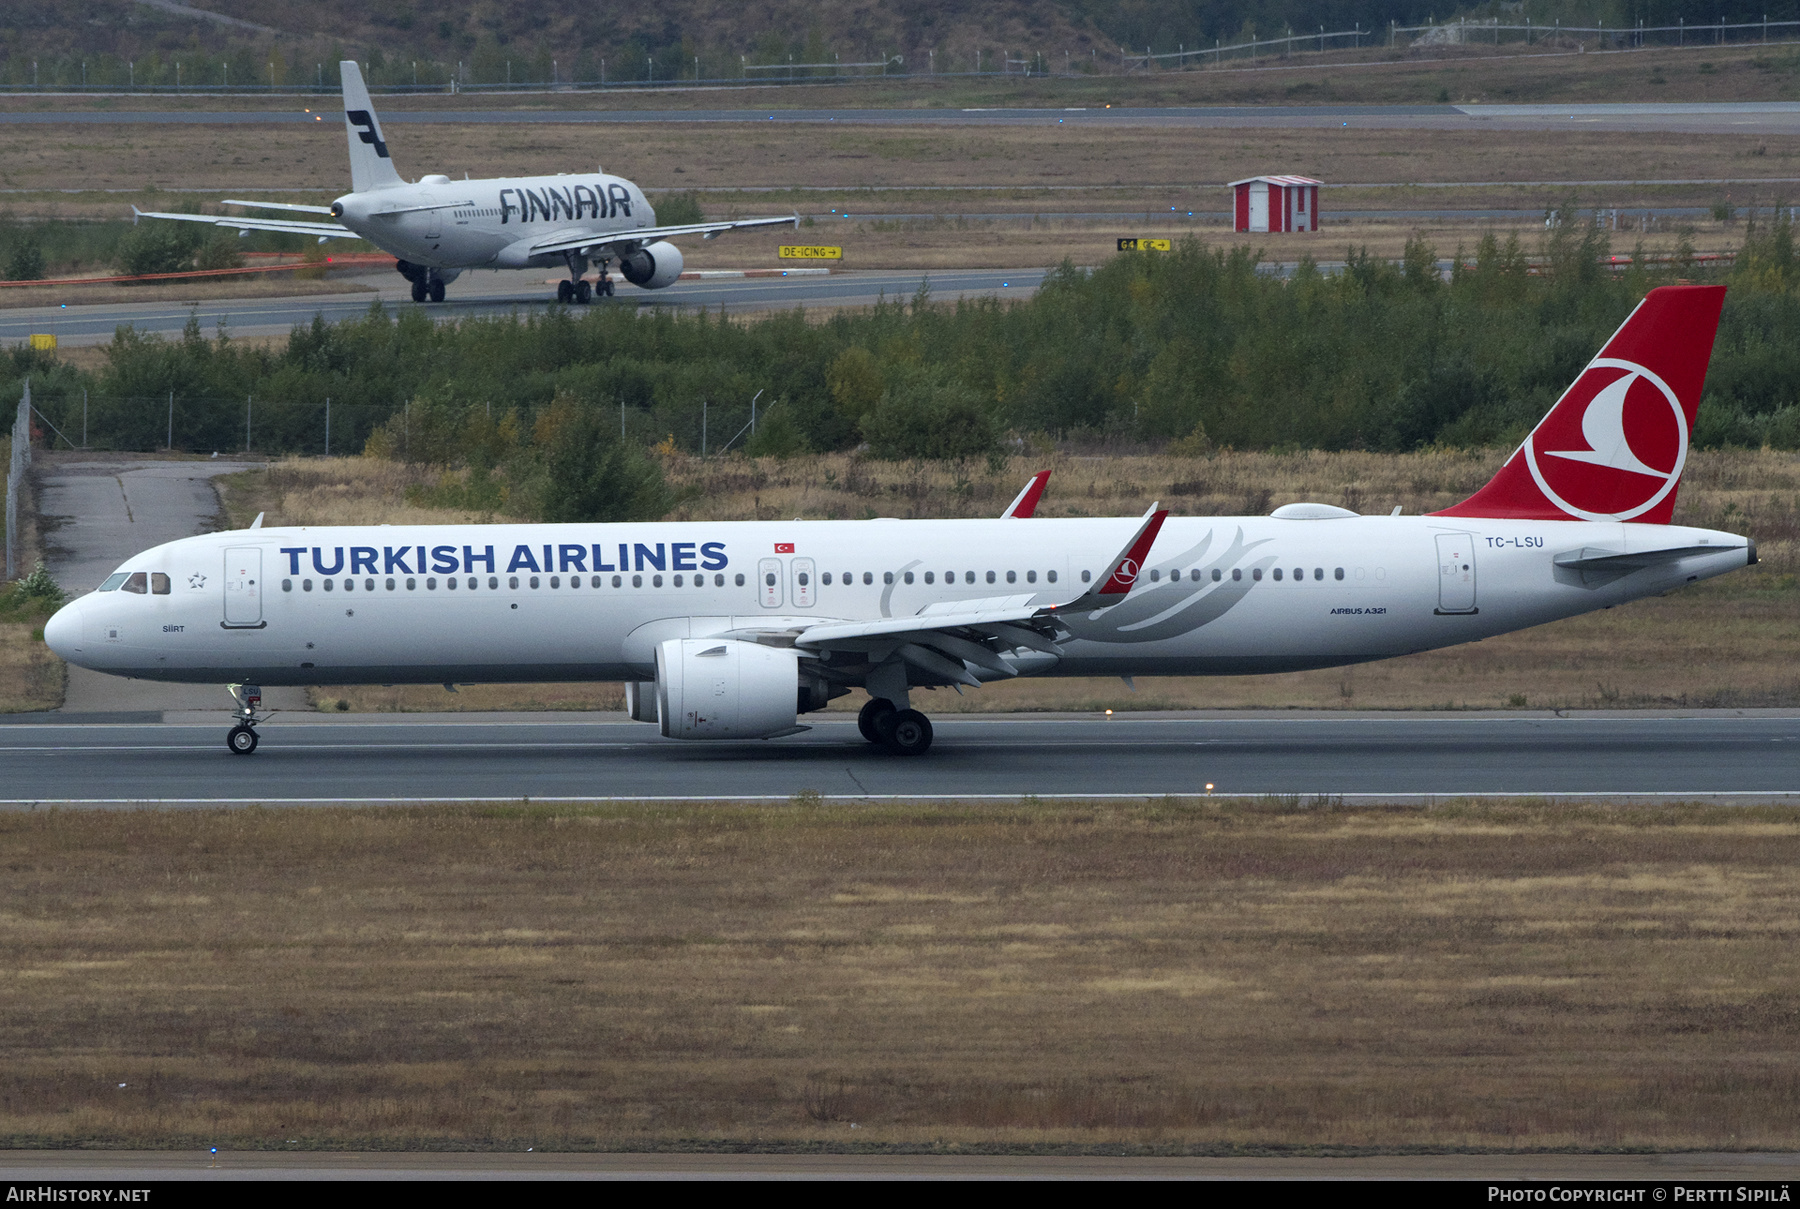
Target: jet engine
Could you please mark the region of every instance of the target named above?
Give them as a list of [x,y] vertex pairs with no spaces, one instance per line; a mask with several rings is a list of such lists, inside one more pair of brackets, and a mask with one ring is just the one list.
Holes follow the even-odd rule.
[[659,241],[627,254],[620,259],[620,269],[627,281],[642,288],[651,289],[665,288],[679,279],[684,263],[680,250],[669,242]]
[[666,737],[688,739],[753,739],[795,730],[800,697],[800,656],[795,650],[730,639],[670,639],[658,645],[656,686],[661,733]]

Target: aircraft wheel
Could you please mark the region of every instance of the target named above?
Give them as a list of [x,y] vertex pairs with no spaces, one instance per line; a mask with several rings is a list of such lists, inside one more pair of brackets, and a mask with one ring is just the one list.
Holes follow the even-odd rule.
[[557,301],[562,304],[569,304],[573,297],[573,285],[569,280],[558,281],[557,290]]
[[878,716],[877,727],[882,743],[896,754],[908,756],[922,755],[929,749],[933,738],[933,728],[928,718],[918,711],[909,709]]
[[895,707],[891,702],[882,698],[871,698],[862,708],[859,713],[857,723],[859,731],[866,741],[873,743],[883,742],[878,732],[877,721],[882,715],[894,713]]
[[445,295],[445,284],[440,280],[433,280],[429,285],[429,297],[431,302],[440,303],[444,301]]
[[411,286],[411,292],[412,300],[416,303],[423,303],[427,300],[428,294],[427,285],[423,282],[413,282]]
[[575,283],[573,288],[574,296],[574,302],[578,305],[587,305],[590,301],[592,295],[590,285],[585,279]]
[[614,284],[609,276],[602,277],[599,287],[599,292],[609,298],[614,296],[615,292]]
[[254,753],[258,745],[259,738],[255,730],[248,726],[241,724],[232,728],[228,735],[228,748],[233,754],[246,755]]

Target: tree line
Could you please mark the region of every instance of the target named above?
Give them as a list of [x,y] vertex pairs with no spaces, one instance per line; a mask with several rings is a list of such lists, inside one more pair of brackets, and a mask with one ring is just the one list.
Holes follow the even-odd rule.
[[530,493],[532,510],[594,511],[563,488],[580,465],[607,465],[643,511],[661,499],[638,459],[646,451],[775,456],[859,447],[876,459],[981,459],[1028,435],[1099,448],[1166,448],[1199,456],[1216,447],[1404,450],[1508,444],[1527,432],[1649,288],[1673,280],[1727,280],[1730,290],[1694,437],[1696,444],[1800,447],[1800,272],[1787,219],[1753,224],[1735,265],[1726,271],[1675,260],[1614,269],[1605,233],[1568,215],[1532,247],[1488,234],[1444,276],[1436,249],[1416,239],[1397,263],[1352,248],[1340,271],[1326,273],[1308,259],[1284,278],[1247,249],[1211,250],[1190,239],[1167,253],[1125,253],[1090,271],[1063,263],[1030,300],[933,303],[928,291],[817,321],[799,310],[752,320],[672,309],[560,308],[434,324],[421,310],[372,304],[366,315],[334,324],[316,318],[275,347],[245,345],[193,322],[179,339],[120,329],[93,372],[20,348],[0,363],[7,398],[30,372],[34,399],[62,438],[103,447],[234,451],[355,452],[478,471],[467,490]]

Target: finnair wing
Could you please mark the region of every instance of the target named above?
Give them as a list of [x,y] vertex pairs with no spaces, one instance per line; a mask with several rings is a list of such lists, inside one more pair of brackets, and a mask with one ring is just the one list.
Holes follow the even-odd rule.
[[964,663],[1010,677],[1019,670],[1000,656],[1021,648],[1052,655],[1061,654],[1056,643],[1065,630],[1058,615],[1115,605],[1127,595],[1168,513],[1153,506],[1122,550],[1102,570],[1095,587],[1062,604],[1045,593],[937,603],[912,616],[859,622],[826,621],[802,630],[793,641],[800,649],[858,651],[883,659],[893,655],[915,667],[954,683],[979,684]]
[[742,229],[787,225],[798,227],[798,215],[778,218],[764,218],[688,224],[626,230],[613,233],[560,233],[532,245],[530,250],[533,255],[549,254],[624,242],[645,242],[697,234],[710,239],[724,233]]
[[1051,471],[1046,470],[1036,473],[1018,495],[1001,514],[1000,519],[1023,519],[1032,517],[1046,487]]
[[242,231],[256,230],[309,235],[325,238],[347,238],[356,239],[361,237],[338,223],[309,222],[305,221],[157,212],[143,212],[133,206],[134,219],[149,218],[194,222]]

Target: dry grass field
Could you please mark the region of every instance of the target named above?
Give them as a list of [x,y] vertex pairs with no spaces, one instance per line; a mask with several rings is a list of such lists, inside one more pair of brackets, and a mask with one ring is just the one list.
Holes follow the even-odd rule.
[[112,284],[77,285],[56,283],[0,290],[0,308],[12,309],[74,305],[116,304],[122,301],[161,304],[261,298],[279,298],[371,292],[369,285],[339,278],[320,280],[300,280],[285,274],[218,278],[148,283],[129,287]]
[[1078,1145],[1187,1150],[1335,1147],[1791,1149],[1800,1145],[1794,1114],[1800,992],[1790,957],[1800,913],[1800,816],[1787,809],[1480,807],[1346,810],[1329,802],[1188,800],[1153,803],[827,806],[803,798],[770,807],[533,807],[12,813],[0,817],[0,1039],[0,1145],[265,1148],[766,1146],[984,1148]]
[[[1092,105],[1147,107],[1191,104],[1274,105],[1328,102],[1370,104],[1453,102],[1458,103],[1759,101],[1800,99],[1800,64],[1794,44],[1664,47],[1586,54],[1565,38],[1560,45],[1442,46],[1412,51],[1379,47],[1227,63],[1218,69],[1191,61],[1185,69],[1133,69],[1125,74],[887,79],[873,78],[850,84],[614,87],[599,91],[382,95],[376,101],[383,111],[556,110],[668,110],[728,108],[933,108]],[[318,105],[313,97],[246,95],[111,96],[11,94],[0,98],[0,112],[285,110]]]
[[[1275,169],[1302,171],[1329,182],[1323,209],[1459,207],[1539,208],[1562,201],[1570,190],[1505,185],[1482,189],[1342,189],[1348,184],[1649,179],[1793,178],[1799,149],[1763,135],[1672,132],[1600,132],[1588,127],[1551,134],[1502,130],[1256,129],[1155,127],[889,127],[662,123],[609,126],[597,152],[592,130],[570,125],[403,125],[392,130],[392,153],[406,172],[486,175],[587,170],[597,161],[649,188],[777,189],[803,183],[814,191],[728,194],[702,199],[718,215],[787,211],[976,212],[1227,210],[1223,181]],[[291,200],[315,202],[347,188],[343,132],[330,126],[283,128],[278,144],[261,126],[85,125],[0,126],[0,188],[47,191],[40,201],[18,196],[11,203],[21,214],[51,208],[66,217],[122,215],[127,199],[99,194],[54,195],[58,189],[145,189],[152,186],[228,191],[248,187],[291,190]],[[1588,205],[1712,204],[1729,191],[1738,205],[1772,204],[1792,189],[1775,186],[1619,187],[1585,191]],[[138,205],[167,205],[148,191]]]
[[[1779,451],[1693,451],[1687,464],[1677,521],[1751,534],[1759,542],[1760,566],[1675,593],[1474,644],[1344,669],[1232,678],[1139,677],[1134,692],[1117,679],[1026,679],[963,694],[933,693],[930,712],[1200,708],[1589,708],[1643,706],[1790,706],[1800,699],[1800,461]],[[1295,500],[1318,500],[1370,514],[1429,511],[1463,499],[1491,475],[1505,455],[1499,450],[1394,456],[1359,453],[1220,453],[1198,458],[1125,454],[1085,457],[1047,450],[1013,458],[1003,467],[884,463],[837,455],[776,460],[676,458],[669,463],[670,479],[690,497],[671,519],[715,520],[996,515],[1035,469],[1053,468],[1041,516],[1134,516],[1158,499],[1181,515],[1258,515]],[[238,524],[265,510],[268,524],[465,523],[504,518],[414,507],[403,502],[406,486],[431,481],[437,472],[369,458],[292,461],[227,482],[228,510]],[[507,708],[620,708],[619,688],[612,686],[482,686],[447,694],[440,686],[324,688],[313,695],[325,708],[395,711]],[[852,694],[833,708],[857,708],[863,697]]]

